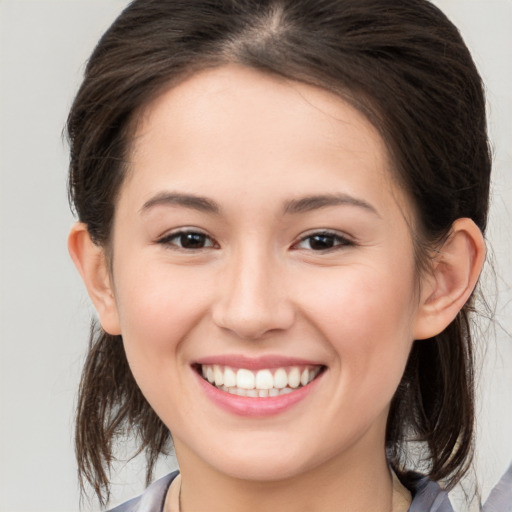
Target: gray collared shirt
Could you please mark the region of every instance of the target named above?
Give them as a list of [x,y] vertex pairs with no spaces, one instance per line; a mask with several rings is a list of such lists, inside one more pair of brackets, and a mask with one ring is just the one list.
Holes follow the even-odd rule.
[[[411,505],[408,512],[454,512],[447,493],[436,483],[423,476],[418,476],[414,481],[414,487],[410,490],[413,497]],[[163,512],[166,495],[171,483],[178,474],[178,470],[152,483],[142,495],[126,502],[114,508],[109,512]],[[491,492],[483,507],[481,512],[512,512],[512,464],[508,470]]]

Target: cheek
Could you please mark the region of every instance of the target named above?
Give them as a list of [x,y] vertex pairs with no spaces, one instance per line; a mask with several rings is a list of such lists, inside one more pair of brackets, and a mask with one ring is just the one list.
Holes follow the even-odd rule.
[[128,359],[135,375],[138,368],[157,373],[159,369],[175,365],[182,348],[181,343],[203,318],[209,301],[209,287],[206,280],[196,273],[194,278],[190,270],[186,270],[178,272],[165,265],[149,265],[143,266],[139,265],[131,268],[142,268],[138,272],[127,275],[119,273],[118,281],[122,285],[115,290],[123,338]]
[[[335,365],[339,367],[341,377],[354,394],[366,392],[370,388],[377,390],[383,387],[392,393],[400,381],[411,348],[414,319],[416,313],[414,291],[414,272],[405,265],[401,273],[392,272],[392,267],[384,267],[385,271],[368,267],[361,267],[355,272],[353,267],[348,271],[341,270],[338,278],[325,281],[325,285],[319,286],[312,282],[309,287],[311,297],[315,297],[307,308],[309,318],[316,326],[335,353]],[[361,386],[354,387],[354,381],[364,381]]]

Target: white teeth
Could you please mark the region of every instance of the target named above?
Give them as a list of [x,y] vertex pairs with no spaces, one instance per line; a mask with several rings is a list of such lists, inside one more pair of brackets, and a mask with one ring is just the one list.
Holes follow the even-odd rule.
[[270,389],[274,387],[274,379],[270,370],[259,370],[256,375],[256,380],[255,387],[260,390],[266,390]]
[[292,388],[297,388],[300,384],[301,375],[300,372],[299,368],[295,367],[294,366],[288,375],[288,385]]
[[277,369],[274,375],[274,387],[278,389],[281,389],[286,387],[288,383],[288,377],[286,371],[282,368],[278,368],[280,369]]
[[230,368],[226,367],[224,371],[224,375],[223,379],[224,381],[224,385],[229,388],[232,387],[236,386],[236,375],[234,371]]
[[256,389],[248,390],[237,387],[226,388],[225,386],[220,386],[219,389],[223,391],[234,395],[246,397],[259,398],[263,398],[270,397],[287,394],[292,392],[295,390],[288,387],[280,389],[273,388],[269,390],[258,390]]
[[219,386],[223,385],[224,381],[224,374],[221,369],[218,365],[214,365],[214,374],[215,386],[219,387]]
[[301,386],[306,386],[320,373],[321,367],[317,366],[301,367],[297,366],[272,369],[263,369],[255,372],[244,368],[235,369],[231,367],[216,364],[214,365],[201,365],[201,375],[220,390],[241,396],[258,397],[268,397],[289,393]]
[[236,376],[236,384],[238,388],[247,389],[254,389],[255,385],[255,377],[253,372],[249,370],[245,369],[238,369]]

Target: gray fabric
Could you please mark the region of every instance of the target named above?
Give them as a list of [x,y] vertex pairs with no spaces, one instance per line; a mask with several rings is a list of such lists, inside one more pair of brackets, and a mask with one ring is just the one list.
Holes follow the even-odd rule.
[[493,489],[483,507],[483,512],[512,512],[512,463],[507,471],[497,484]]
[[[409,489],[414,497],[408,512],[454,512],[446,492],[436,483],[423,476],[414,475],[412,479],[412,488]],[[126,502],[111,510],[110,512],[163,512],[164,503],[167,491],[173,479],[178,475],[178,470],[152,483],[142,495]],[[484,506],[481,512],[512,512],[512,465],[494,488]]]
[[178,474],[180,472],[176,471],[152,483],[141,496],[132,499],[114,508],[109,512],[163,512],[166,494],[171,483]]
[[435,482],[428,479],[427,477],[419,475],[414,475],[412,484],[412,488],[409,488],[413,497],[411,505],[408,512],[454,512],[448,497],[448,494]]

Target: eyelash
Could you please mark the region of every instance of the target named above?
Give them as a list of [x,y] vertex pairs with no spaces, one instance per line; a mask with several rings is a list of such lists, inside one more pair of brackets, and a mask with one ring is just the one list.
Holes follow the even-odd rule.
[[[316,231],[303,236],[300,240],[292,245],[292,250],[310,250],[314,252],[323,253],[334,251],[342,247],[346,247],[355,246],[354,242],[336,232],[326,231]],[[195,230],[183,230],[171,233],[157,240],[158,244],[170,246],[179,250],[192,251],[198,251],[203,249],[218,248],[217,244],[213,239],[203,232]],[[199,243],[203,242],[202,247],[184,247],[185,236],[194,237]],[[328,247],[322,247],[314,249],[311,244],[314,239],[316,243],[327,245],[332,244]],[[309,240],[309,247],[301,247],[299,246]],[[172,242],[180,240],[180,244]]]
[[[214,248],[218,247],[216,243],[206,234],[200,231],[191,229],[189,230],[182,230],[168,234],[158,240],[157,239],[157,243],[163,245],[170,246],[179,250],[192,251],[204,249]],[[184,247],[183,245],[184,239],[187,235],[196,237],[196,239],[200,237],[203,241],[209,243],[209,245],[204,245],[201,247]],[[181,244],[173,243],[174,240],[180,240]]]
[[[303,236],[299,241],[294,244],[292,248],[296,250],[304,249],[314,251],[312,252],[325,253],[341,249],[339,248],[354,246],[354,242],[346,237],[336,232],[328,231],[316,231]],[[314,250],[311,246],[311,242],[316,239],[317,242],[324,243],[320,240],[323,239],[324,241],[328,240],[333,243],[330,247],[326,247]],[[300,244],[309,241],[309,248],[300,247]]]

